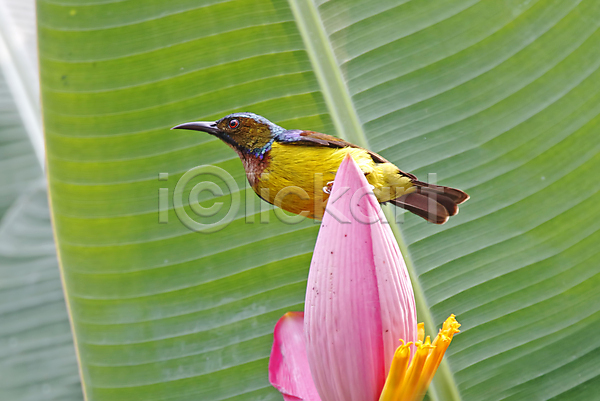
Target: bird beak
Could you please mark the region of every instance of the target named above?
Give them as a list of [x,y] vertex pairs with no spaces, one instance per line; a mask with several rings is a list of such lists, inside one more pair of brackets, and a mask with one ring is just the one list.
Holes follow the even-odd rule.
[[216,122],[187,122],[189,123],[184,123],[171,128],[172,129],[182,129],[202,131],[214,135],[218,134],[220,131],[217,126]]

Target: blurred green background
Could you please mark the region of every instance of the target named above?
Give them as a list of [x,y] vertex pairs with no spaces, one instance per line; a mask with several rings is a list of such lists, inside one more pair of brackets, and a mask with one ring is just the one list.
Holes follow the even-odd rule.
[[[411,215],[399,214],[400,241],[413,276],[420,316],[432,333],[451,312],[463,325],[447,353],[447,367],[439,373],[428,397],[433,400],[593,400],[600,391],[600,269],[599,258],[600,146],[600,3],[595,0],[378,0],[253,0],[37,1],[37,38],[33,1],[0,0],[0,184],[0,400],[83,400],[101,400],[282,400],[266,379],[274,323],[285,311],[302,309],[308,268],[318,228],[311,220],[294,225],[282,224],[246,187],[242,164],[227,146],[204,133],[168,130],[180,122],[215,119],[236,111],[254,111],[287,128],[309,129],[336,135],[376,151],[408,172],[465,190],[472,196],[458,215],[440,228]],[[171,201],[176,182],[188,169],[205,164],[220,166],[235,178],[244,204],[233,222],[211,235],[191,231],[176,217]],[[168,224],[158,224],[159,188],[169,188]],[[159,173],[168,173],[167,181],[158,181]]]

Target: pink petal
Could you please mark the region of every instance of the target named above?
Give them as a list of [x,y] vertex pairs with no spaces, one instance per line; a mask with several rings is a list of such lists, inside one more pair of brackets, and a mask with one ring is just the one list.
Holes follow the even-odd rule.
[[368,193],[370,188],[362,172],[352,158],[348,156],[338,170],[318,237],[309,274],[305,306],[305,330],[308,359],[315,384],[323,401],[374,401],[378,399],[399,340],[414,341],[417,337],[416,314],[413,292],[407,270],[395,239],[375,197]]
[[303,312],[288,312],[277,322],[274,332],[274,340],[269,363],[269,382],[281,392],[285,401],[321,401],[313,382],[307,359],[303,329]]

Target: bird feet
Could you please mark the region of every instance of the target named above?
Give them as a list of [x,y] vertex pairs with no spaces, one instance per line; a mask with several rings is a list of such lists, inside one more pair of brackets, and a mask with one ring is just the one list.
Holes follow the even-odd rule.
[[327,183],[326,186],[323,187],[323,192],[330,195],[332,187],[334,182],[332,181],[331,181]]

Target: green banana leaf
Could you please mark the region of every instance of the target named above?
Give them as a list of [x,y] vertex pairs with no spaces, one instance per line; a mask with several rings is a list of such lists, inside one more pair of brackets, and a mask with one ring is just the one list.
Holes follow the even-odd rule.
[[[595,334],[600,327],[599,207],[600,142],[597,138],[600,108],[600,3],[594,0],[451,0],[391,1],[341,0],[123,1],[39,0],[37,9],[43,110],[51,206],[60,263],[82,376],[83,390],[88,400],[280,400],[282,396],[267,383],[267,367],[274,323],[286,310],[301,310],[309,263],[318,228],[314,221],[286,224],[248,190],[238,157],[218,140],[198,132],[168,131],[171,126],[187,121],[215,119],[235,111],[254,111],[285,127],[308,129],[334,134],[372,149],[417,176],[466,190],[472,197],[445,226],[433,226],[412,215],[396,214],[403,248],[413,276],[421,316],[431,332],[452,312],[463,325],[429,394],[434,400],[591,400],[600,390],[600,338]],[[216,216],[204,218],[186,202],[195,183],[210,181],[224,187],[226,181],[207,170],[194,170],[187,186],[175,187],[187,171],[202,164],[220,167],[232,176],[233,195],[216,197],[223,206]],[[210,233],[190,230],[197,223],[214,224]],[[215,202],[203,192],[199,202],[204,208]],[[232,221],[225,225],[226,211],[232,209]],[[239,195],[243,207],[233,208]]]

